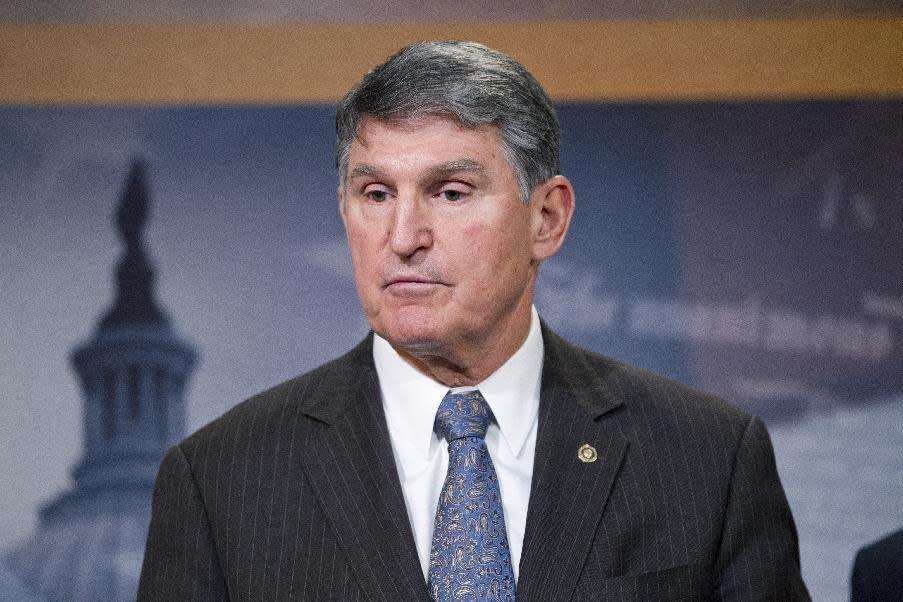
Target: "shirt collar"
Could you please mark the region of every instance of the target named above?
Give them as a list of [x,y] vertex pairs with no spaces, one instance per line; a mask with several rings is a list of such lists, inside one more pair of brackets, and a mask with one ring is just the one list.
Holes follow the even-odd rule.
[[[374,333],[373,358],[379,379],[388,426],[394,440],[426,460],[438,449],[439,439],[433,432],[433,424],[439,405],[449,388],[419,372],[404,360],[385,339]],[[457,388],[453,391],[479,389],[493,412],[503,440],[514,457],[520,457],[538,413],[540,384],[543,359],[543,342],[537,313],[534,306],[531,310],[531,323],[527,338],[518,350],[499,368],[475,387]]]

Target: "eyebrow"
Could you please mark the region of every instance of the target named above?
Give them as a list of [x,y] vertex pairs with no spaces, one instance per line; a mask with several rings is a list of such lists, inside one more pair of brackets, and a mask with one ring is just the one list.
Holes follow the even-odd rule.
[[478,162],[471,159],[463,158],[436,165],[430,168],[427,173],[429,178],[434,179],[438,177],[450,175],[455,173],[466,172],[481,174],[485,172],[484,166]]
[[[467,172],[477,174],[483,174],[486,170],[482,164],[474,160],[466,158],[461,158],[431,166],[424,175],[424,180],[433,180],[441,177],[445,177],[457,173]],[[354,166],[349,173],[349,179],[353,179],[359,177],[374,177],[381,178],[386,176],[386,173],[378,167],[370,164],[362,163]]]
[[349,173],[349,179],[364,176],[380,177],[384,176],[384,172],[377,167],[369,164],[356,164]]

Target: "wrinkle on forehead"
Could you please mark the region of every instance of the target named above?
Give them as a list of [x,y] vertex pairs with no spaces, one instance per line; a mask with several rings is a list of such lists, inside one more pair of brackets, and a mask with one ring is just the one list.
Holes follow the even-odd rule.
[[366,139],[368,127],[375,125],[407,132],[414,132],[435,122],[444,122],[452,124],[463,130],[490,133],[496,139],[501,149],[501,130],[495,124],[487,124],[473,125],[465,123],[453,115],[426,113],[397,119],[368,116],[362,118],[356,129],[354,140],[364,147],[368,146]]
[[466,123],[453,114],[437,112],[422,112],[401,117],[381,117],[370,115],[364,115],[360,120],[356,129],[355,137],[359,139],[369,124],[380,124],[395,129],[412,131],[418,129],[426,124],[439,121],[450,122],[465,130],[482,131],[493,130],[500,133],[500,129],[495,123]]
[[[455,118],[442,115],[425,115],[397,122],[373,117],[363,119],[352,144],[344,183],[368,178],[391,181],[402,172],[412,175],[423,185],[432,185],[439,181],[454,179],[458,176],[486,179],[507,178],[508,174],[516,180],[516,175],[503,146],[499,129],[495,126],[468,127]],[[504,160],[504,168],[498,164],[498,159]]]

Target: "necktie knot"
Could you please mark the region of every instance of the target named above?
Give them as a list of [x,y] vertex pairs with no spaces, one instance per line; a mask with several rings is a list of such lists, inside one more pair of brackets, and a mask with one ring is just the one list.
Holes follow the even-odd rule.
[[449,442],[465,437],[475,437],[484,438],[489,424],[493,417],[491,410],[481,393],[477,390],[460,393],[447,393],[441,402],[434,423],[434,431]]

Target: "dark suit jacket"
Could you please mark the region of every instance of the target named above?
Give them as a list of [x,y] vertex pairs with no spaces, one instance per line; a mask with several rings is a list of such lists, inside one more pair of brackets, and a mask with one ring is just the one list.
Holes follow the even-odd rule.
[[[536,454],[517,590],[518,600],[670,600],[677,599],[786,600],[809,599],[800,576],[796,532],[776,470],[771,444],[761,422],[718,400],[662,378],[573,347],[543,327],[545,348]],[[387,431],[372,354],[372,336],[343,357],[244,402],[171,449],[160,466],[138,600],[251,599],[353,599],[428,600]],[[598,450],[597,462],[580,462],[576,450],[586,442]]]
[[903,530],[899,530],[859,550],[855,558],[851,581],[851,602],[873,602],[892,600],[903,600]]

